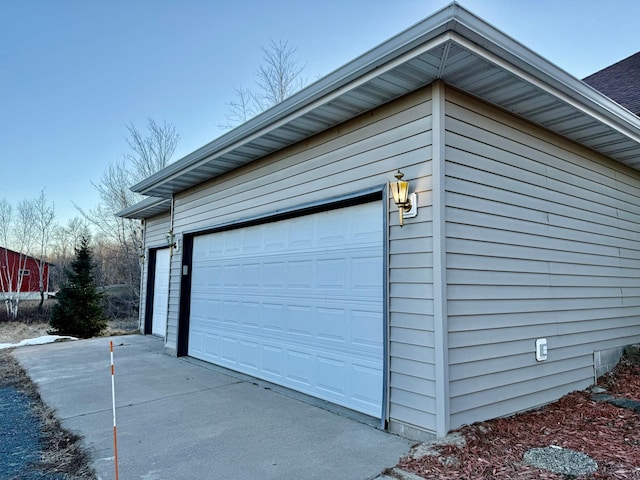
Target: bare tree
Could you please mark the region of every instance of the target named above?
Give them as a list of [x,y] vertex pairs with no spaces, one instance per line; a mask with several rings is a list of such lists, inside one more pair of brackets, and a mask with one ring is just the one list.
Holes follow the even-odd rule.
[[257,114],[254,94],[249,90],[241,88],[237,88],[233,90],[237,100],[226,103],[230,111],[226,114],[227,124],[222,126],[222,128],[231,128],[232,126],[244,123]]
[[[4,197],[0,202],[0,241],[4,248],[0,260],[0,285],[4,298],[5,305],[9,319],[14,320],[18,317],[20,294],[25,278],[28,274],[27,264],[33,241],[34,225],[34,201],[24,200],[19,203],[14,214],[13,208]],[[14,255],[10,254],[9,249],[14,250]]]
[[[179,140],[179,136],[174,126],[165,122],[160,124],[148,118],[146,135],[142,133],[132,124],[127,126],[129,134],[127,141],[131,151],[120,160],[110,164],[97,184],[93,184],[99,193],[101,200],[100,204],[86,212],[78,208],[86,220],[96,228],[100,238],[100,251],[109,255],[108,261],[110,274],[101,281],[110,282],[117,278],[119,283],[129,286],[135,294],[139,295],[139,281],[140,269],[138,252],[141,242],[139,224],[133,220],[115,217],[115,213],[140,201],[143,197],[130,191],[131,185],[151,175],[167,165],[170,161]],[[102,260],[96,254],[96,260],[99,264]]]
[[175,126],[164,121],[161,125],[149,118],[147,126],[148,132],[144,137],[131,122],[127,127],[129,134],[127,142],[133,153],[126,154],[125,158],[131,167],[127,169],[135,183],[150,176],[166,166],[170,161],[175,151],[179,139],[179,135],[176,131]]
[[61,285],[65,276],[64,272],[69,266],[75,254],[75,250],[80,247],[81,238],[91,238],[89,225],[86,219],[78,217],[74,217],[67,222],[66,226],[61,225],[54,228],[52,235],[52,258],[55,264],[53,271],[50,272],[50,290],[55,290]]
[[0,258],[0,290],[3,295],[2,299],[5,304],[9,318],[12,318],[12,307],[11,302],[13,301],[14,289],[13,281],[15,273],[15,269],[10,260],[10,255],[8,249],[11,242],[13,215],[13,209],[11,204],[4,198],[0,202],[0,241],[3,248],[2,252],[2,258]]
[[260,47],[263,53],[263,62],[255,72],[257,91],[240,88],[234,90],[236,100],[227,103],[229,111],[226,117],[227,123],[218,126],[224,129],[232,128],[246,121],[255,115],[281,102],[304,86],[305,82],[301,75],[306,65],[300,63],[296,56],[297,48],[282,40],[277,41],[271,40],[267,46]]
[[272,39],[269,45],[261,48],[263,52],[263,62],[256,71],[257,83],[259,90],[258,102],[264,110],[281,102],[289,96],[302,88],[304,83],[300,76],[306,65],[300,65],[295,56],[297,48],[292,46],[286,41],[281,40],[277,42]]
[[40,299],[38,310],[42,314],[45,297],[45,274],[47,262],[46,260],[55,224],[55,207],[53,203],[49,203],[44,190],[42,190],[39,196],[33,202],[33,210],[36,250],[36,262],[38,270],[38,276]]
[[128,167],[126,160],[121,160],[110,163],[100,179],[99,183],[92,183],[100,195],[101,203],[92,210],[91,218],[87,218],[101,231],[107,234],[115,240],[118,240],[117,229],[113,228],[114,219],[112,214],[135,203],[139,197],[128,188],[135,183],[133,171]]

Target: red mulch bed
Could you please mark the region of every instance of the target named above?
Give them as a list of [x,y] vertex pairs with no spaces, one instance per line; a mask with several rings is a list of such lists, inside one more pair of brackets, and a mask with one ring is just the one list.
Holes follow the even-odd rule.
[[[435,448],[441,456],[429,456],[418,459],[404,458],[397,467],[416,474],[425,479],[457,480],[488,479],[516,479],[520,480],[537,479],[627,479],[640,480],[640,413],[591,400],[591,393],[582,391],[571,393],[554,403],[537,410],[506,418],[466,426],[457,431],[466,438],[466,446],[462,448],[450,445]],[[523,453],[532,448],[541,448],[553,445],[578,451],[588,455],[598,463],[598,471],[592,474],[570,477],[539,469],[523,463]],[[640,366],[634,366],[623,360],[612,373],[601,378],[599,385],[607,389],[608,394],[640,401]],[[444,466],[443,459],[448,460]]]

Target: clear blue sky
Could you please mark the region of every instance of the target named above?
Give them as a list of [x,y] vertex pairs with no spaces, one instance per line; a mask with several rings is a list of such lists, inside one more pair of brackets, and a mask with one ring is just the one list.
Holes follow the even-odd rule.
[[[449,3],[445,0],[267,0],[120,0],[98,1],[74,0],[1,0],[0,13],[0,195],[15,205],[24,198],[35,198],[43,187],[54,204],[61,224],[77,214],[72,202],[88,210],[99,201],[91,182],[98,182],[107,165],[128,151],[126,123],[132,122],[142,129],[148,117],[173,123],[181,136],[175,160],[223,134],[218,125],[225,122],[226,102],[234,99],[233,87],[254,88],[254,71],[261,61],[260,47],[271,39],[288,41],[298,48],[298,57],[307,64],[304,76],[314,81]],[[640,3],[636,0],[461,0],[460,4],[579,79],[640,50]]]

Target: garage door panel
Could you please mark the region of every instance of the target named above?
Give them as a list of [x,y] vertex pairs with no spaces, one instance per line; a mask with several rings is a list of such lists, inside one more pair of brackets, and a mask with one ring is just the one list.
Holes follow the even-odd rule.
[[256,342],[242,340],[240,343],[241,347],[240,356],[240,365],[248,369],[253,371],[258,372],[260,363],[260,345]]
[[380,202],[217,233],[194,238],[192,271],[192,301],[189,342],[189,355],[265,379],[374,416],[380,416],[382,399],[383,330],[382,313],[382,213]]
[[279,341],[277,347],[261,337],[254,340],[237,340],[228,335],[220,336],[206,332],[206,351],[201,358],[223,366],[265,379],[372,415],[379,415],[382,374],[378,358],[373,355],[369,361],[357,356],[350,356],[343,351],[319,352],[314,344],[304,345]]
[[262,328],[264,331],[277,332],[284,332],[284,318],[283,314],[284,308],[283,304],[266,303],[262,303],[261,315],[262,323]]
[[352,365],[351,377],[359,380],[358,382],[354,382],[352,386],[352,390],[351,394],[353,399],[365,408],[373,409],[379,405],[379,386],[382,379],[380,370],[377,365],[369,364],[357,363]]
[[[220,327],[225,328],[230,328],[234,326],[239,325],[241,317],[238,313],[240,301],[233,299],[223,301],[221,307],[220,311],[221,315],[220,320],[223,325]],[[208,316],[207,318],[211,318],[215,321],[218,320],[214,312],[213,314]]]
[[277,341],[284,341],[288,338],[294,338],[297,342],[308,343],[330,349],[360,352],[364,354],[381,355],[383,334],[380,327],[380,309],[364,310],[368,305],[360,305],[349,308],[337,308],[325,307],[329,302],[316,301],[317,305],[294,305],[250,303],[250,308],[243,302],[224,302],[225,312],[220,316],[215,315],[216,310],[214,306],[217,302],[205,302],[206,307],[199,309],[205,313],[198,315],[192,312],[191,330],[209,332],[223,332],[230,335],[236,335],[240,338],[244,332],[257,335]]
[[309,319],[309,322],[317,326],[317,337],[319,341],[324,341],[335,344],[344,344],[349,341],[348,322],[344,321],[346,317],[346,312],[344,308],[327,308],[321,307],[316,310],[316,315],[315,319]]
[[331,358],[324,356],[317,357],[318,373],[318,388],[328,393],[328,395],[346,397],[347,373],[346,375],[347,362],[341,359]]
[[[207,291],[214,294],[214,289],[226,290],[232,287],[261,291],[268,288],[275,294],[287,294],[292,289],[305,289],[320,294],[332,293],[349,296],[356,290],[360,292],[370,291],[371,296],[379,296],[379,278],[383,262],[377,255],[376,251],[372,249],[376,255],[363,256],[360,250],[358,257],[343,251],[340,257],[321,251],[323,258],[317,259],[318,252],[303,256],[298,255],[276,261],[270,257],[251,258],[251,264],[229,264],[222,266],[206,267],[206,262],[194,262],[194,272],[192,280],[192,291]],[[205,273],[199,270],[209,268]]]
[[250,254],[253,252],[259,252],[261,249],[264,242],[263,238],[264,236],[264,229],[249,229],[242,231],[239,230],[235,232],[242,232],[242,252],[245,254]]
[[318,289],[322,290],[329,289],[336,289],[341,292],[344,291],[345,285],[345,273],[346,268],[345,264],[347,260],[343,258],[327,258],[325,259],[317,260],[316,267],[317,269],[316,276],[318,284],[317,285]]
[[[243,288],[250,288],[257,289],[260,285],[260,281],[261,266],[259,262],[242,265],[242,282]],[[218,285],[222,285],[219,282]]]
[[[224,245],[224,252],[228,252],[229,254],[238,253],[242,251],[243,243],[244,231],[240,230],[229,230],[224,237],[225,238]],[[217,249],[219,247],[216,245]]]
[[237,357],[238,351],[238,338],[224,335],[219,338],[220,350],[220,359],[226,363],[231,366],[236,366],[238,363]]
[[311,391],[312,361],[313,359],[311,353],[290,345],[285,349],[286,353],[285,373],[286,371],[285,379],[293,386],[304,391]]
[[360,294],[368,294],[372,296],[379,296],[379,282],[378,278],[382,269],[381,260],[378,256],[359,256],[353,258],[351,262],[351,290]]
[[267,344],[262,346],[262,370],[265,374],[267,378],[274,379],[278,379],[282,377],[283,373],[284,357],[283,348]]
[[220,280],[224,286],[231,287],[238,287],[242,286],[242,268],[240,264],[231,264],[225,266],[222,271]]
[[219,360],[220,358],[221,346],[220,348],[221,339],[221,335],[213,334],[205,332],[201,332],[201,334],[205,340],[204,341],[204,353],[212,360]]
[[381,352],[383,337],[383,332],[375,327],[379,322],[379,313],[376,311],[357,310],[352,313],[351,320],[351,342],[355,347],[364,351]]
[[259,318],[261,314],[261,307],[260,303],[256,302],[242,302],[241,317],[240,316],[242,325],[251,329],[259,329],[260,327]]
[[311,290],[314,286],[312,281],[315,276],[314,263],[311,259],[299,259],[297,260],[293,259],[288,262],[287,281],[288,279],[287,286],[290,289],[296,289]]
[[[382,332],[378,331],[380,314],[379,310],[368,310],[353,308],[339,308],[323,307],[328,302],[318,302],[317,306],[301,305],[272,305],[252,304],[250,309],[245,303],[225,302],[225,307],[229,310],[221,317],[214,317],[215,308],[210,306],[203,309],[206,313],[206,317],[192,314],[192,329],[230,332],[236,332],[239,336],[245,329],[249,333],[253,332],[266,338],[280,339],[295,338],[299,341],[307,341],[336,348],[344,347],[353,350],[378,354],[382,351]],[[207,302],[206,305],[215,305],[216,302]],[[225,317],[235,315],[233,319]]]
[[196,351],[206,352],[204,344],[205,338],[204,333],[192,330],[190,332],[190,348],[192,348]]
[[264,236],[263,248],[260,250],[267,251],[274,251],[279,252],[286,248],[286,242],[287,224],[279,222],[264,228],[256,229],[256,234],[262,233]]
[[302,305],[291,305],[286,308],[287,313],[286,318],[286,332],[293,338],[295,338],[299,341],[310,341],[315,334],[311,330],[312,324],[309,320],[311,313],[311,307]]
[[315,238],[314,235],[314,218],[311,216],[296,218],[296,228],[289,228],[287,247],[291,249],[299,249],[306,250],[313,247]]
[[262,284],[263,288],[274,290],[285,290],[286,284],[286,264],[284,260],[279,261],[264,261],[262,268]]

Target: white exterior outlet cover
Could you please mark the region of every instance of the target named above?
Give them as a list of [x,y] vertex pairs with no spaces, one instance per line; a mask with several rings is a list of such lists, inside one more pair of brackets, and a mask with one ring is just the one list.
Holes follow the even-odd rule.
[[536,340],[535,344],[536,348],[536,360],[540,362],[541,361],[543,361],[547,359],[547,339],[545,338],[541,338]]

